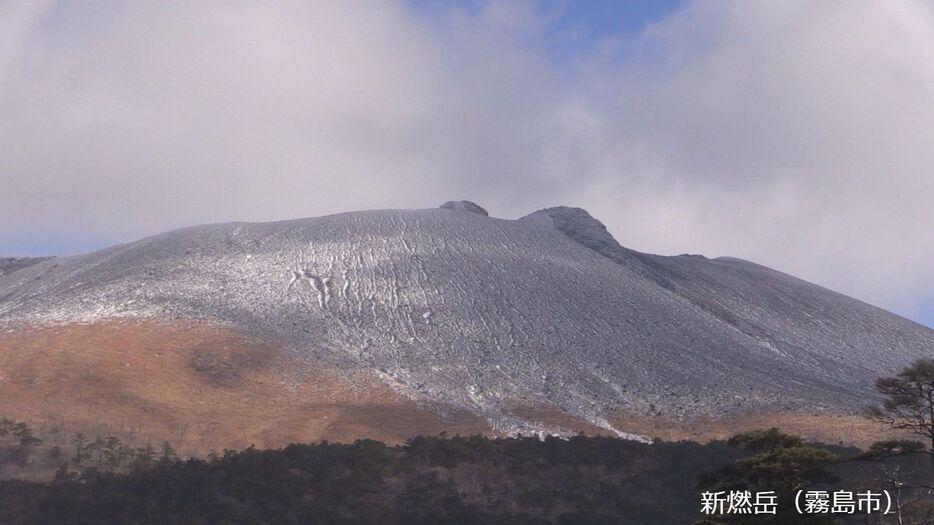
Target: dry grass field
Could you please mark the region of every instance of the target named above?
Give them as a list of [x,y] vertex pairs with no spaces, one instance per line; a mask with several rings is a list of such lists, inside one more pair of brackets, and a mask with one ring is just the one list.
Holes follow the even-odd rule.
[[742,417],[723,419],[698,419],[687,421],[675,421],[658,418],[647,419],[623,415],[608,418],[613,425],[635,433],[659,438],[670,441],[687,440],[702,442],[726,439],[738,433],[752,430],[776,427],[787,433],[801,436],[805,441],[854,446],[865,448],[873,442],[886,439],[912,438],[908,435],[892,431],[859,415],[848,415],[786,412],[788,413],[775,413],[748,414]]
[[186,323],[110,322],[101,324],[40,328],[0,334],[0,415],[31,423],[47,439],[65,441],[78,431],[88,435],[115,435],[125,442],[139,444],[169,442],[182,453],[199,454],[214,450],[283,446],[291,442],[346,441],[367,437],[395,444],[420,433],[486,433],[489,427],[483,420],[461,411],[436,411],[399,396],[372,375],[317,369],[289,357],[276,346],[250,339],[226,328]]
[[[293,442],[348,441],[366,437],[396,444],[416,435],[493,433],[487,421],[461,410],[420,405],[396,393],[370,373],[320,369],[293,358],[274,344],[252,339],[225,327],[185,322],[110,321],[105,323],[36,328],[0,334],[0,415],[29,423],[49,445],[68,443],[79,431],[87,436],[115,436],[132,445],[169,443],[184,455],[249,447],[276,448]],[[608,419],[617,429],[667,440],[686,439],[700,441],[725,438],[741,431],[775,426],[809,440],[865,446],[875,440],[890,437],[883,428],[859,416],[787,413],[750,415],[741,419],[680,421],[640,418],[619,414]],[[607,431],[550,406],[516,403],[509,411],[530,421],[594,435],[607,435]]]

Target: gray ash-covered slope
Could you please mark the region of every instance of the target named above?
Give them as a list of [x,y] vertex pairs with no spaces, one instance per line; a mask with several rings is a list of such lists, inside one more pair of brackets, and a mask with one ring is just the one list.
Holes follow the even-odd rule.
[[6,274],[12,273],[12,272],[52,258],[50,257],[0,257],[0,277]]
[[548,404],[608,428],[605,416],[617,412],[679,416],[725,416],[749,410],[822,409],[853,412],[869,401],[873,379],[919,357],[934,355],[934,331],[882,310],[770,269],[738,259],[648,255],[621,247],[598,221],[577,208],[550,208],[517,220],[494,219],[473,203],[448,203],[442,209],[369,211],[273,223],[232,223],[186,228],[85,255],[50,259],[0,276],[0,326],[93,321],[113,317],[183,318],[222,322],[268,340],[280,342],[297,355],[329,367],[374,370],[406,396],[463,406],[509,428],[525,428],[520,418],[503,416],[515,402]]

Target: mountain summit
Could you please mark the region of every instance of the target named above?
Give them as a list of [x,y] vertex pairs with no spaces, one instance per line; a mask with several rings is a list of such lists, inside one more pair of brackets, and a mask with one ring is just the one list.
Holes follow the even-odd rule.
[[[636,422],[658,417],[669,421],[714,420],[752,414],[800,413],[853,414],[872,399],[873,379],[934,351],[934,331],[890,313],[768,268],[738,259],[650,255],[622,247],[598,220],[580,208],[550,207],[517,220],[495,219],[477,204],[460,200],[435,209],[366,211],[271,223],[228,223],[185,228],[84,255],[15,262],[0,280],[0,352],[22,352],[52,341],[58,352],[29,366],[67,368],[87,341],[100,341],[94,360],[111,351],[117,368],[104,374],[131,374],[133,359],[102,333],[117,333],[127,347],[140,348],[139,361],[189,352],[173,377],[199,377],[201,387],[238,400],[237,389],[261,369],[270,387],[301,407],[270,418],[263,428],[322,416],[321,389],[328,389],[329,424],[336,425],[343,400],[375,391],[433,417],[435,426],[457,419],[502,432],[568,432],[586,427],[623,435],[648,433]],[[118,402],[178,411],[172,400],[139,391],[156,378],[143,374],[116,383],[107,395],[122,396]],[[201,334],[225,331],[225,343],[174,344],[180,325]],[[36,379],[33,388],[79,388],[64,370],[61,377]],[[363,416],[343,426],[341,436],[368,435]],[[149,325],[146,344],[129,341],[138,325]],[[38,399],[28,409],[51,418],[55,410]],[[419,418],[405,421],[410,431],[435,429]],[[329,380],[311,380],[299,370],[327,371]],[[209,417],[224,419],[224,405],[220,400]],[[236,346],[262,347],[261,358]],[[0,392],[19,387],[0,381]],[[263,360],[276,355],[275,367]]]

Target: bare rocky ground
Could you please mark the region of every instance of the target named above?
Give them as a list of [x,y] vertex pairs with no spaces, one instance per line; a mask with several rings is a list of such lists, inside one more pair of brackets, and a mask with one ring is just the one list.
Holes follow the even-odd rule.
[[[121,322],[185,323],[227,330],[275,348],[275,354],[293,365],[268,369],[286,392],[308,389],[307,378],[291,370],[326,370],[343,381],[382,385],[390,394],[419,406],[448,407],[486,420],[492,432],[567,432],[576,425],[615,433],[648,435],[637,421],[720,421],[753,414],[804,413],[846,418],[874,400],[871,382],[917,358],[934,355],[934,331],[880,309],[770,269],[739,259],[649,255],[624,248],[585,210],[560,207],[540,211],[518,220],[495,219],[473,203],[448,203],[442,209],[368,211],[273,223],[229,223],[185,228],[85,255],[0,264],[0,328],[13,354],[35,343],[8,343],[30,331]],[[216,351],[191,351],[180,365],[216,388],[234,388],[249,371],[249,357],[226,358]],[[0,392],[11,388],[15,377],[0,378]],[[60,343],[66,356],[73,343]]]

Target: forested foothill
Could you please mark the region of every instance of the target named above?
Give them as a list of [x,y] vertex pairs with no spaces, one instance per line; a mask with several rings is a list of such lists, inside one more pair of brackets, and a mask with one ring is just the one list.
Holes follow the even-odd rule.
[[[932,478],[929,463],[891,448],[881,452],[807,444],[773,430],[743,434],[723,443],[659,442],[647,444],[605,437],[544,438],[420,437],[396,448],[365,439],[351,444],[292,445],[280,450],[227,451],[204,458],[180,459],[169,446],[131,449],[112,439],[80,440],[73,449],[55,452],[61,463],[53,480],[44,482],[16,480],[0,481],[0,524],[27,524],[206,523],[215,524],[424,524],[445,523],[541,524],[691,523],[701,519],[699,493],[711,487],[765,485],[783,490],[799,482],[800,466],[807,466],[816,486],[893,488],[899,481],[915,487]],[[3,462],[48,462],[50,451],[28,438],[28,426],[7,421],[5,429],[13,428],[19,437],[6,432]],[[917,515],[932,511],[932,501],[921,488],[906,492]],[[783,464],[773,459],[790,455],[799,463]]]

